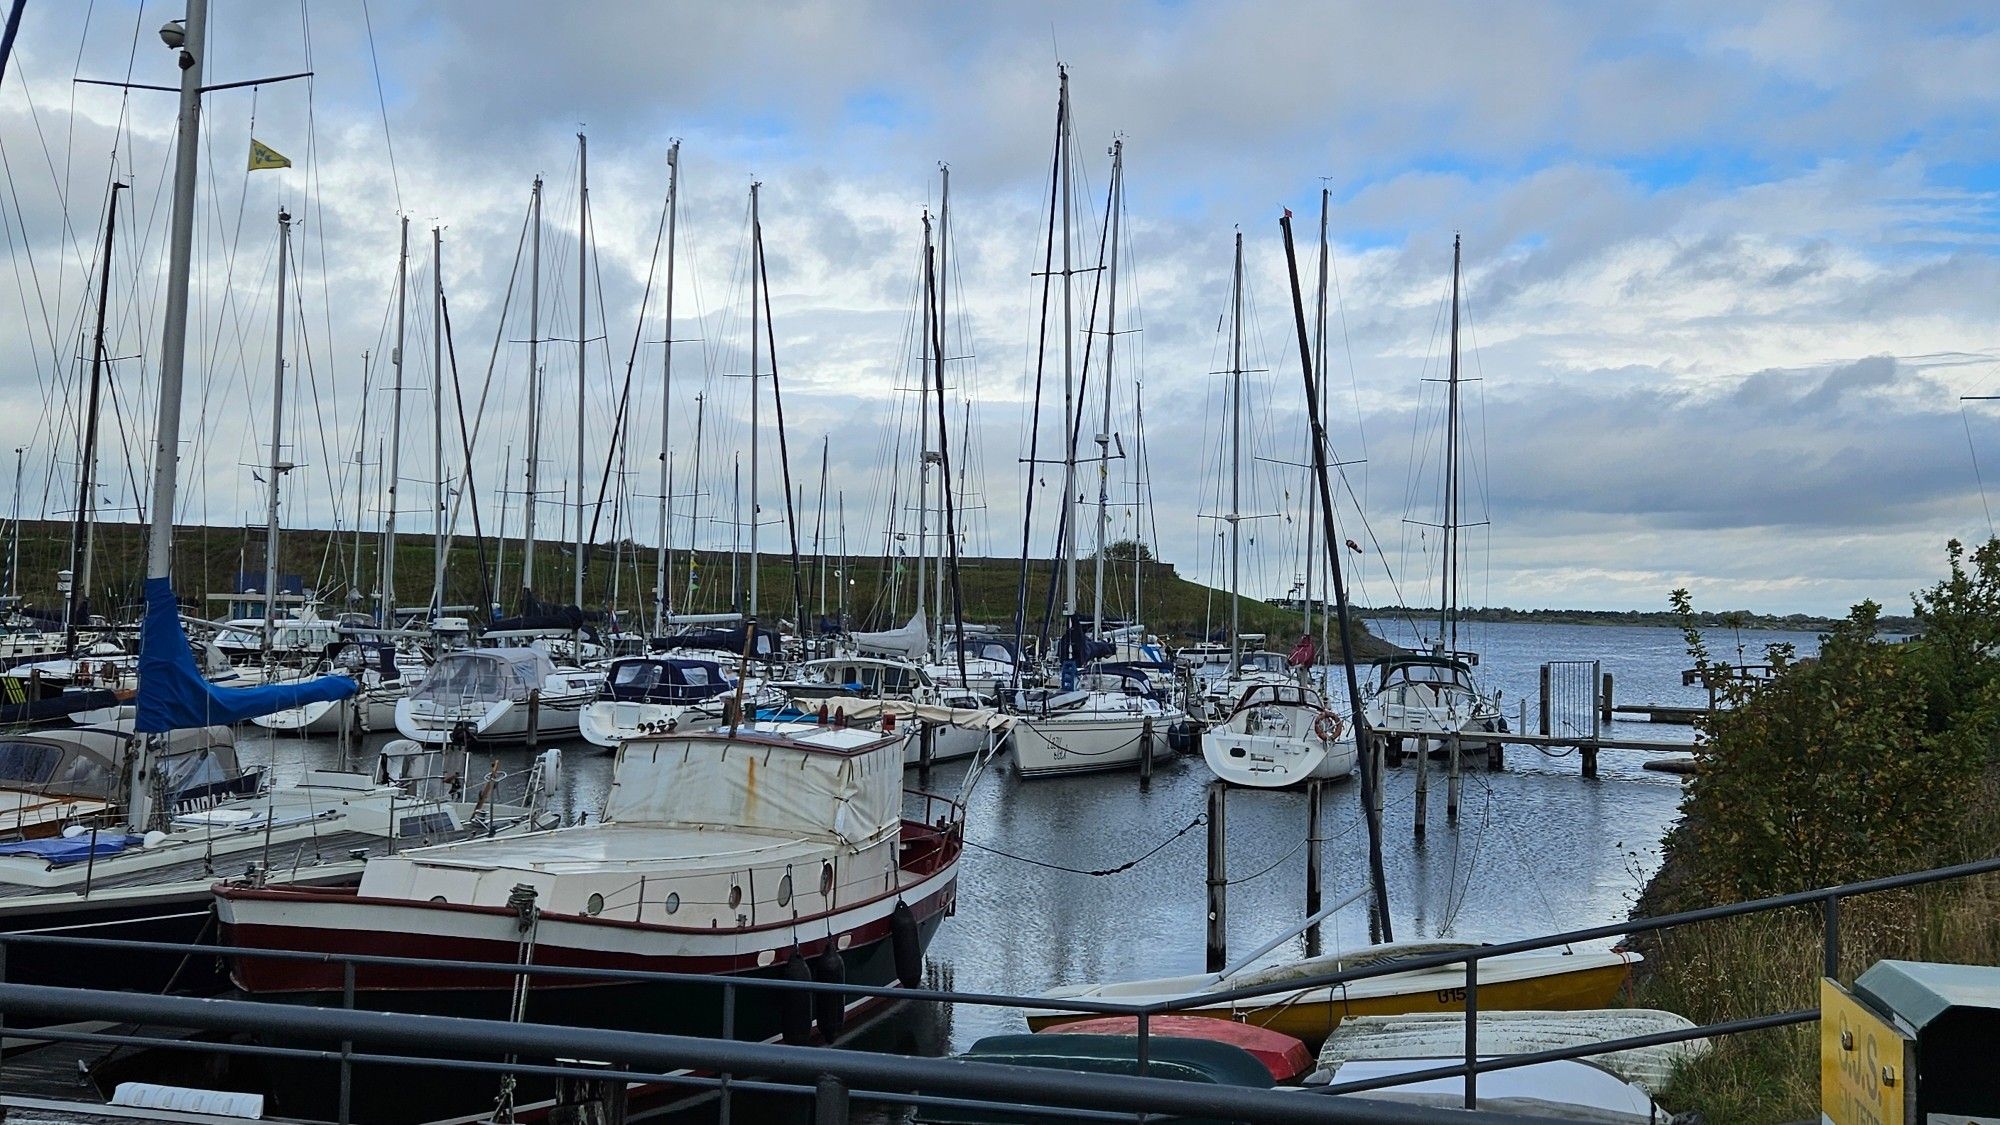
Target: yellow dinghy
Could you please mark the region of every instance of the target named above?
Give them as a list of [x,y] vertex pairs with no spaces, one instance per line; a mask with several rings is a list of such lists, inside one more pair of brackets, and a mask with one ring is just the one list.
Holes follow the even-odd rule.
[[[1284,988],[1285,983],[1437,953],[1477,948],[1470,943],[1391,943],[1354,951],[1221,974],[1203,974],[1129,982],[1065,986],[1042,994],[1050,1000],[1082,999],[1138,1005],[1171,1004],[1170,1011],[1250,1023],[1294,1036],[1316,1047],[1347,1016],[1464,1011],[1466,973],[1462,963],[1409,970],[1328,987]],[[1606,1007],[1624,985],[1640,954],[1615,951],[1528,952],[1502,955],[1481,961],[1478,978],[1480,1010],[1574,1010]],[[1025,1013],[1033,1031],[1093,1015],[1038,1008]],[[1258,987],[1273,989],[1265,996],[1205,1003],[1202,996]]]

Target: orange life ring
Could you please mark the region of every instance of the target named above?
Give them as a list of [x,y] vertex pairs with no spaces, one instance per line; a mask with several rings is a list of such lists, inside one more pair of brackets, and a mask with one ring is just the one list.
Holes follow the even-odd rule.
[[1321,710],[1315,720],[1313,728],[1315,736],[1323,741],[1330,742],[1338,741],[1344,731],[1344,723],[1339,715],[1329,710]]

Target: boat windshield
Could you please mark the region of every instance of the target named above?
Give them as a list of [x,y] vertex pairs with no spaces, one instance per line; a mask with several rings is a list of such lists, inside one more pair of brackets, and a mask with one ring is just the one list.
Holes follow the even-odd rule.
[[1384,686],[1400,682],[1441,686],[1453,686],[1470,689],[1471,679],[1469,671],[1461,665],[1428,663],[1401,663],[1384,668],[1383,678]]
[[664,659],[623,659],[613,663],[607,687],[609,699],[627,702],[682,703],[702,700],[730,689],[733,685],[717,663],[704,661]]
[[447,654],[433,667],[410,697],[413,702],[456,704],[469,701],[492,702],[525,700],[529,689],[542,687],[555,668],[545,653],[532,649],[514,648],[460,651]]

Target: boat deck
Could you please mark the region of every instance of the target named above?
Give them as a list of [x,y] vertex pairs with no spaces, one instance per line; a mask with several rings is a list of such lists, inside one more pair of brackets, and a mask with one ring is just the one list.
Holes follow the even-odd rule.
[[411,850],[407,856],[412,862],[428,866],[525,869],[555,874],[598,871],[610,865],[669,866],[678,871],[698,871],[705,864],[732,871],[748,862],[781,863],[789,859],[819,857],[829,848],[828,840],[726,828],[601,824],[470,841],[434,850]]
[[[88,884],[95,891],[211,881],[243,874],[245,866],[253,863],[272,872],[278,881],[289,880],[295,870],[300,877],[309,877],[312,869],[331,864],[352,862],[352,853],[358,850],[369,856],[387,854],[391,841],[379,834],[351,831],[334,831],[305,840],[273,845],[267,858],[261,850],[236,850],[222,857],[199,852],[178,863],[125,872],[116,872],[114,862],[103,862]],[[0,884],[0,902],[43,896],[73,901],[80,897],[77,890]],[[399,850],[410,848],[415,841],[398,841]]]

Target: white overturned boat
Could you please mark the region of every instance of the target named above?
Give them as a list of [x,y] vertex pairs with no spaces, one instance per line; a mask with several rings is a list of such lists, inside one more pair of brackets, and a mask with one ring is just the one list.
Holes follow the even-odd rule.
[[[582,709],[596,696],[603,682],[603,673],[557,668],[543,651],[531,648],[464,649],[443,655],[416,689],[396,705],[395,726],[402,736],[427,745],[447,744],[461,726],[471,741],[486,744],[511,744],[526,741],[532,720],[540,739],[559,739],[577,736]],[[531,692],[538,694],[538,705],[531,708]]]
[[1021,776],[1050,776],[1136,767],[1147,747],[1145,732],[1149,723],[1153,734],[1151,752],[1155,759],[1168,756],[1168,729],[1185,716],[1162,700],[1142,675],[1098,671],[1079,677],[1079,691],[1063,692],[1041,689],[1016,693],[1016,716],[1013,732],[1014,753]]
[[[1646,1091],[1599,1066],[1579,1060],[1558,1060],[1481,1073],[1477,1086],[1476,1109],[1540,1121],[1594,1122],[1600,1125],[1655,1125],[1671,1116],[1660,1109]],[[1414,1079],[1344,1096],[1408,1105],[1456,1109],[1465,1109],[1463,1078]],[[1464,1062],[1462,1050],[1458,1054],[1358,1060],[1344,1065],[1331,1080],[1338,1083],[1393,1079]]]
[[1338,714],[1328,708],[1319,692],[1292,684],[1264,683],[1249,688],[1223,723],[1203,735],[1202,748],[1205,761],[1217,778],[1234,785],[1261,788],[1281,788],[1316,779],[1325,780],[1350,776],[1358,760],[1355,741]]
[[[1477,1022],[1477,1051],[1484,1056],[1524,1054],[1694,1029],[1694,1023],[1675,1013],[1654,1009],[1614,1008],[1567,1011],[1482,1011]],[[1361,1060],[1463,1057],[1466,1025],[1462,1014],[1455,1012],[1353,1017],[1343,1022],[1327,1039],[1320,1052],[1316,1072],[1307,1083],[1350,1081],[1355,1076],[1342,1068]],[[1677,1068],[1709,1050],[1707,1038],[1588,1055],[1585,1060],[1654,1095],[1663,1091]]]

